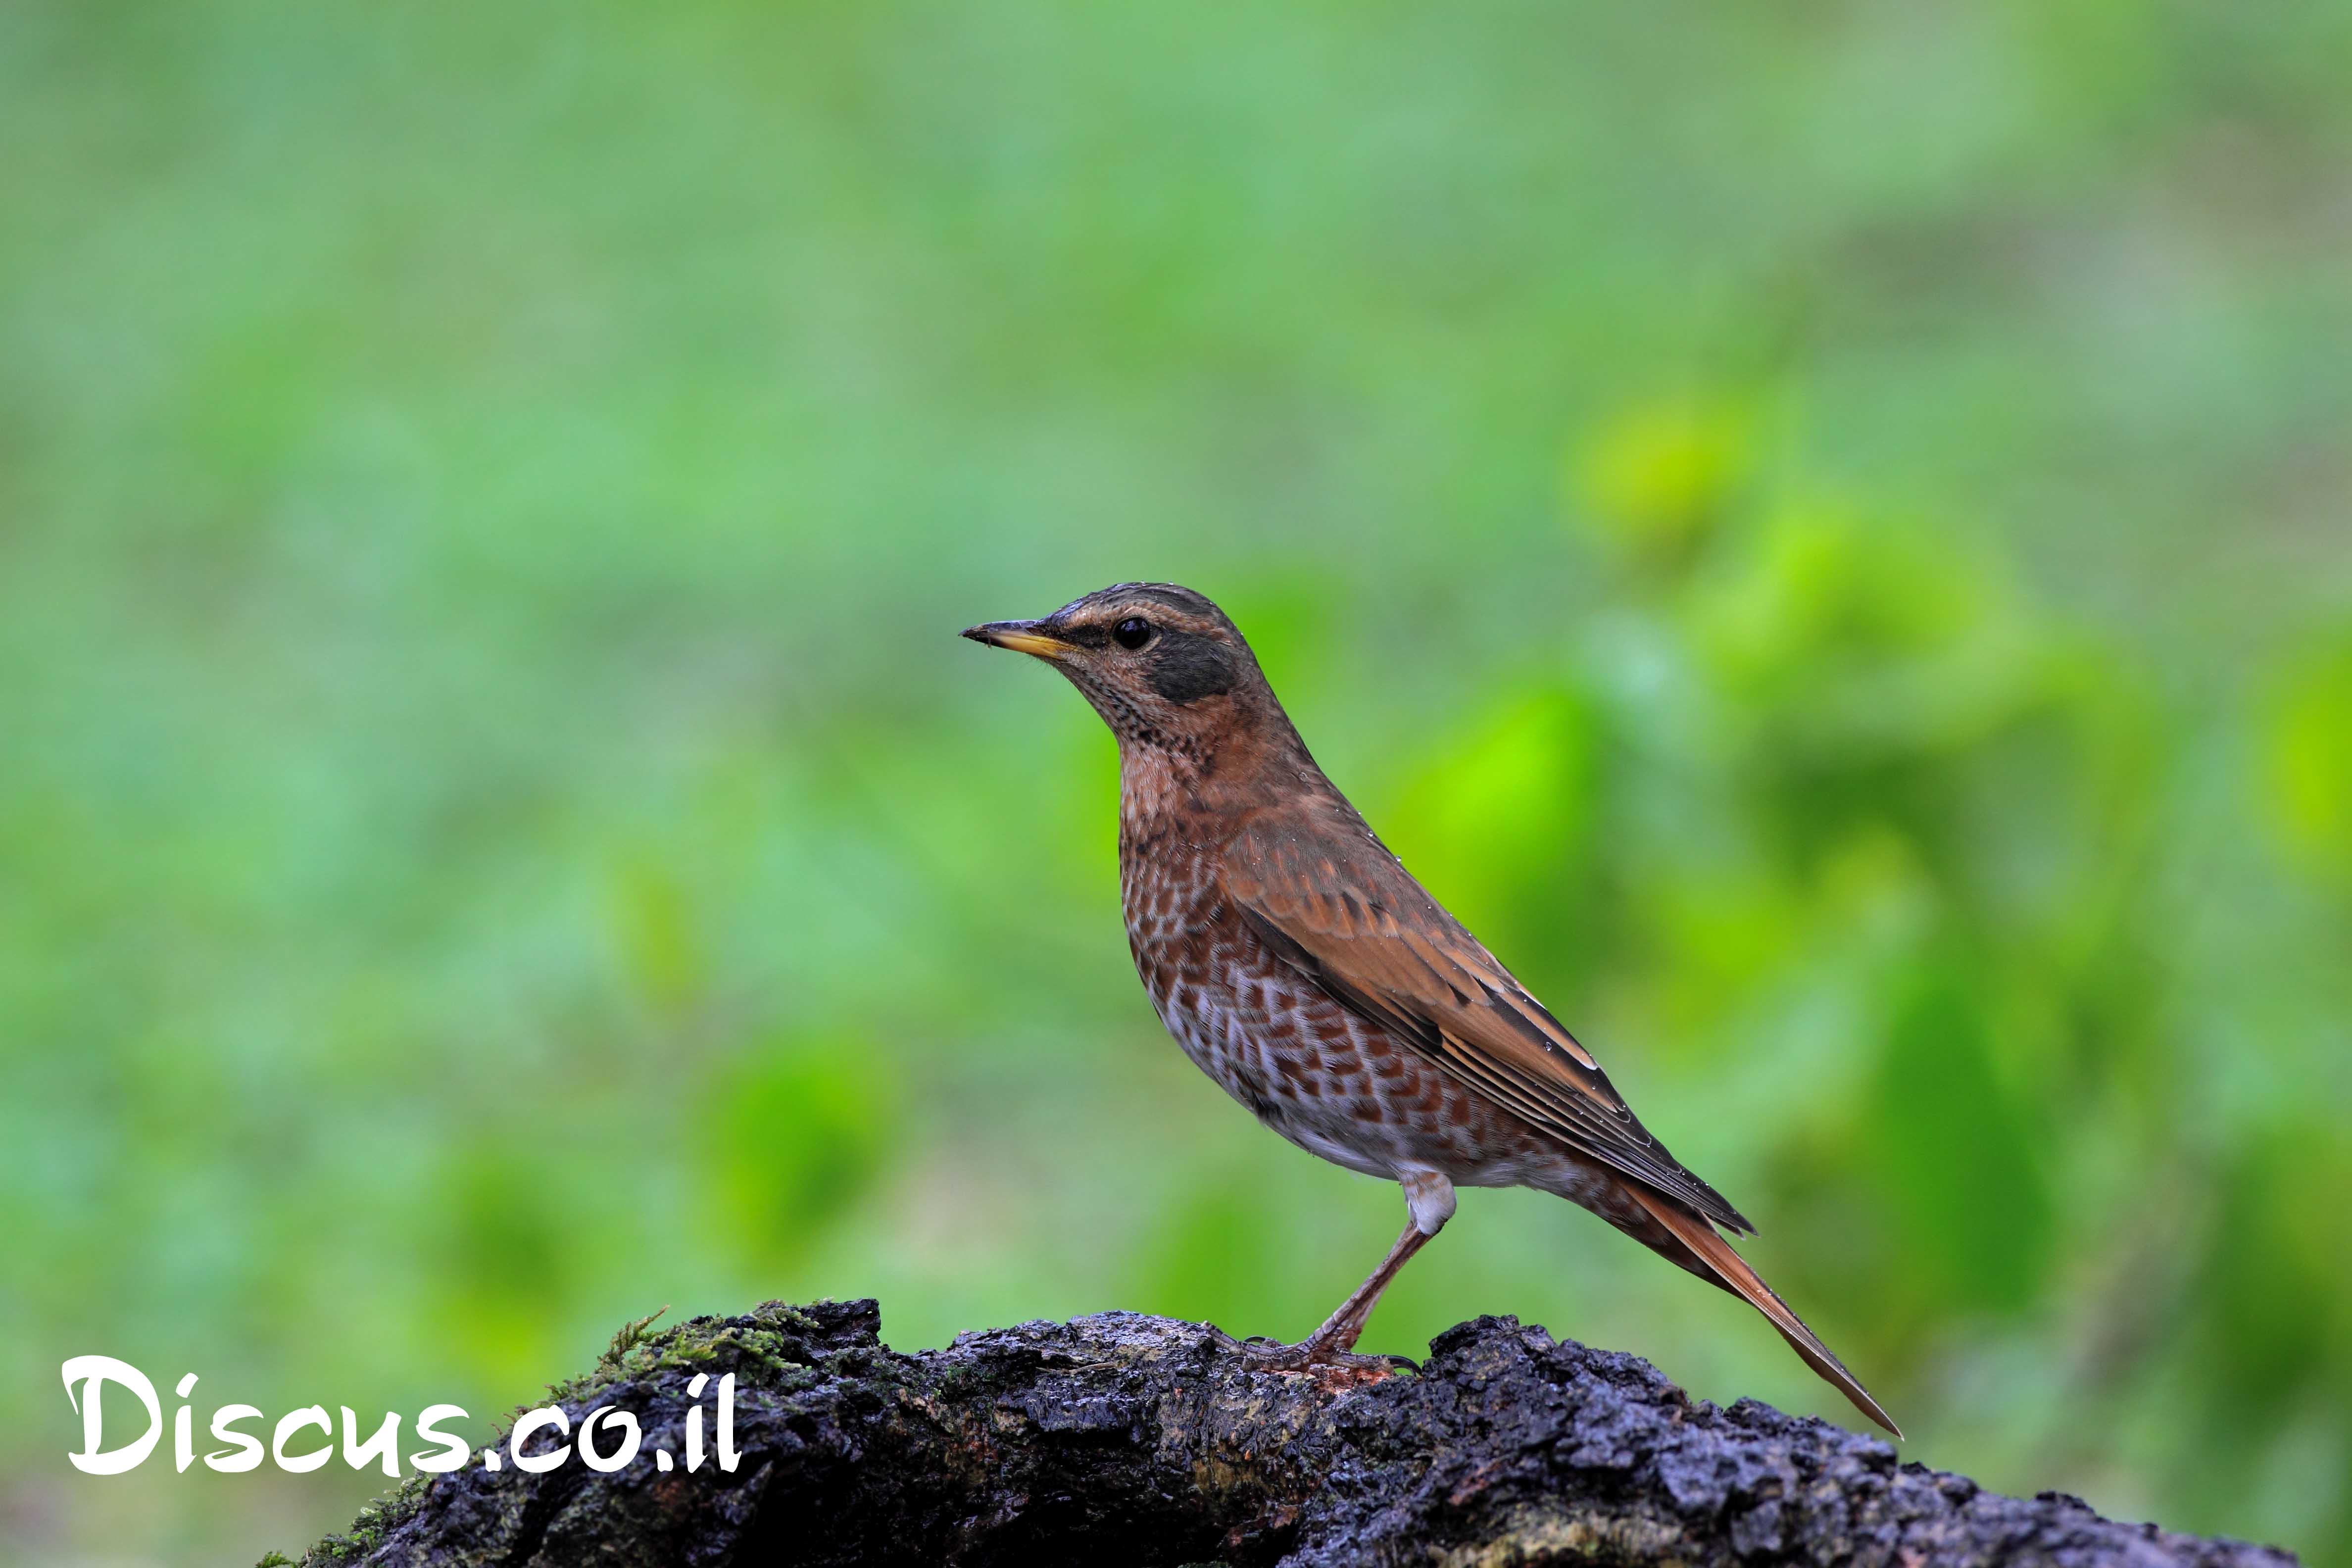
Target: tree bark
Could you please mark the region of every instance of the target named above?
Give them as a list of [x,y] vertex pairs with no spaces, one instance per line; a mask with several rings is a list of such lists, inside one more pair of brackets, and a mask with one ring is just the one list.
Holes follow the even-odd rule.
[[[1481,1319],[1447,1331],[1417,1374],[1255,1372],[1224,1337],[1203,1326],[1122,1312],[965,1335],[945,1350],[902,1355],[881,1345],[874,1301],[765,1307],[638,1337],[632,1324],[590,1373],[551,1392],[573,1428],[599,1405],[634,1412],[646,1448],[622,1470],[601,1474],[574,1455],[543,1474],[483,1465],[411,1481],[304,1557],[306,1568],[350,1565],[1062,1563],[1253,1565],[1664,1563],[2039,1564],[2284,1568],[2287,1552],[2105,1521],[2073,1497],[2007,1498],[1899,1458],[1889,1443],[1745,1400],[1727,1409],[1691,1400],[1641,1359],[1562,1342],[1508,1319]],[[737,1468],[685,1470],[687,1413],[698,1407],[706,1447],[715,1440],[718,1379],[732,1373]],[[525,1444],[526,1458],[568,1445],[544,1430]]]

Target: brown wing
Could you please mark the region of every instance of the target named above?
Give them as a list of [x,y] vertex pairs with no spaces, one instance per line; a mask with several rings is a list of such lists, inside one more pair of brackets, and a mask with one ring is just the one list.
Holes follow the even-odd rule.
[[1345,802],[1325,797],[1262,812],[1228,845],[1223,858],[1224,889],[1262,940],[1339,1002],[1427,1055],[1452,1077],[1575,1149],[1647,1184],[1711,1220],[1744,1233],[1754,1229],[1719,1194],[1681,1166],[1641,1124],[1589,1054],[1464,927],[1434,901]]

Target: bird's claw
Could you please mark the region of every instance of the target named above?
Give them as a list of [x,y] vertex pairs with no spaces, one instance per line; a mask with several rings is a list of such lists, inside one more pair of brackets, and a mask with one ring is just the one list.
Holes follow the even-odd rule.
[[1366,1354],[1318,1346],[1310,1342],[1286,1345],[1264,1336],[1255,1336],[1239,1343],[1239,1351],[1254,1370],[1271,1372],[1310,1372],[1331,1371],[1388,1373],[1401,1370],[1418,1372],[1419,1365],[1407,1358],[1382,1354]]

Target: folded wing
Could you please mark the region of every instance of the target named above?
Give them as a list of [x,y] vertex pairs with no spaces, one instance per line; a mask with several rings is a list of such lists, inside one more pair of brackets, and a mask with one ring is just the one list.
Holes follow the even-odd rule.
[[1643,1127],[1591,1056],[1464,927],[1434,901],[1346,803],[1325,796],[1261,813],[1227,847],[1223,866],[1225,890],[1250,926],[1273,950],[1341,1003],[1427,1056],[1450,1076],[1582,1153],[1604,1163],[1736,1232],[1754,1227],[1716,1191],[1687,1171]]

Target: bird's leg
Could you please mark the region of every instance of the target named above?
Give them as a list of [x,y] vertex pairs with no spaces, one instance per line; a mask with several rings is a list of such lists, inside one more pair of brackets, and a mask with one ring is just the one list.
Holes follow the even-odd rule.
[[1351,1352],[1381,1296],[1405,1263],[1431,1238],[1415,1225],[1409,1223],[1381,1263],[1301,1346],[1310,1363],[1324,1356]]
[[1401,1174],[1412,1218],[1383,1260],[1314,1333],[1296,1346],[1246,1347],[1253,1360],[1274,1368],[1299,1368],[1319,1364],[1389,1366],[1393,1358],[1355,1355],[1352,1351],[1379,1300],[1405,1263],[1440,1230],[1454,1211],[1455,1202],[1450,1180],[1436,1172],[1409,1171]]

